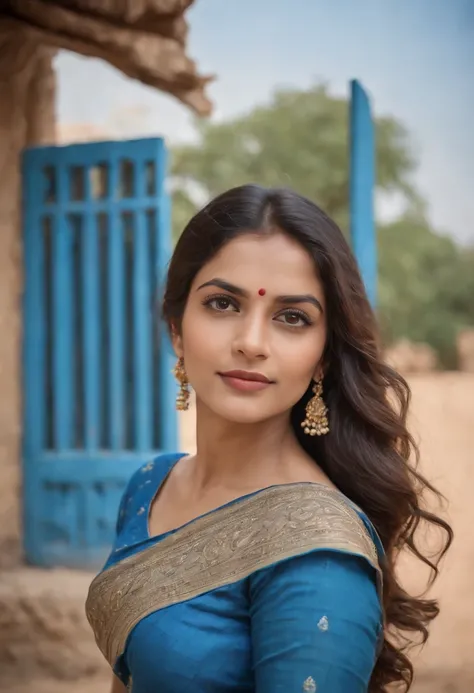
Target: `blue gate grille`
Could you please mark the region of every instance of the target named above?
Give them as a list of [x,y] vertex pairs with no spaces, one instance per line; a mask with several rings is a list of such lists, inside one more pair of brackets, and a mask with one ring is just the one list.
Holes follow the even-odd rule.
[[156,300],[162,287],[170,251],[170,207],[165,189],[166,151],[162,139],[128,141],[30,149],[23,159],[25,287],[24,310],[24,431],[25,551],[28,559],[35,564],[94,566],[102,560],[112,541],[119,498],[131,473],[143,462],[159,452],[177,448],[177,431],[174,405],[175,384],[171,372],[173,360],[165,329],[157,329]]

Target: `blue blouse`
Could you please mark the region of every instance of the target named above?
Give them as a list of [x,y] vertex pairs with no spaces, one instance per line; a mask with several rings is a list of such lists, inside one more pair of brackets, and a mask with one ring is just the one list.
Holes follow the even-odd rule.
[[315,693],[365,693],[383,637],[378,558],[383,549],[369,520],[338,492],[319,484],[303,483],[274,486],[237,499],[173,531],[154,538],[148,535],[148,510],[157,490],[181,455],[166,455],[141,468],[131,479],[120,506],[115,545],[103,571],[93,580],[87,602],[87,613],[99,646],[118,676],[133,693]]

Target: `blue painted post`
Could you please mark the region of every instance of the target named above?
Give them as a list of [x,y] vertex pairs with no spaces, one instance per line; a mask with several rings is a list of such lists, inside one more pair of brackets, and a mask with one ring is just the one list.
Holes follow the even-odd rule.
[[[160,346],[159,405],[161,429],[160,433],[163,447],[167,449],[176,449],[178,442],[178,424],[176,416],[168,418],[165,424],[164,412],[175,406],[178,387],[176,379],[168,377],[172,371],[176,361],[166,326],[161,323],[159,328]],[[158,235],[162,233],[161,229],[170,228],[171,212],[171,201],[167,195],[163,195],[160,204],[160,209],[157,228]],[[159,283],[161,289],[164,285],[168,263],[170,255],[164,248],[160,248],[163,255],[159,259],[158,269]]]
[[86,175],[85,184],[85,198],[81,215],[82,227],[82,236],[80,240],[82,249],[81,258],[83,333],[84,409],[84,446],[87,451],[91,452],[98,449],[102,410],[100,399],[100,370],[102,366],[100,359],[101,352],[100,345],[101,336],[100,331],[101,318],[100,313],[99,276],[99,259],[97,217],[93,211],[90,184],[90,177]]
[[54,446],[59,452],[73,448],[73,409],[75,401],[73,367],[74,341],[73,337],[74,313],[72,271],[72,232],[70,220],[64,211],[67,198],[68,178],[66,171],[60,168],[58,172],[58,198],[53,217],[53,323],[54,327],[53,370],[54,394],[53,402],[54,416]]
[[111,156],[109,175],[110,191],[106,209],[108,222],[107,235],[107,289],[108,299],[109,333],[108,387],[107,394],[109,406],[109,424],[108,437],[111,450],[118,451],[124,447],[125,439],[124,433],[125,391],[125,322],[124,318],[125,292],[124,270],[125,266],[124,247],[124,230],[117,207],[115,195],[119,185],[119,168],[117,152]]
[[[134,435],[135,449],[141,452],[146,452],[152,448],[152,415],[153,391],[151,337],[151,309],[150,290],[151,284],[149,254],[150,250],[150,238],[147,226],[145,209],[139,208],[133,215],[134,246],[133,261],[133,318],[134,322],[133,335],[133,362],[135,384],[134,393]],[[135,198],[143,208],[145,201],[145,170],[143,165],[134,165]]]
[[38,180],[28,174],[28,161],[23,156],[22,165],[22,175],[24,188],[23,201],[24,247],[25,274],[28,278],[23,297],[24,324],[23,335],[23,391],[27,390],[29,396],[23,398],[23,428],[25,432],[23,436],[23,492],[24,496],[23,515],[24,546],[26,554],[30,560],[37,555],[41,538],[36,508],[40,501],[38,497],[38,469],[35,465],[36,460],[45,445],[45,382],[46,348],[44,278],[45,264],[43,234],[41,232],[43,219],[40,213],[43,201]]
[[376,234],[374,215],[375,153],[374,128],[368,96],[365,90],[357,80],[351,80],[350,132],[350,231],[353,250],[359,266],[369,299],[375,309],[377,301],[377,257]]
[[[160,354],[159,367],[159,406],[161,431],[160,436],[164,449],[176,449],[178,442],[178,423],[176,415],[164,417],[164,412],[174,409],[177,391],[177,384],[174,377],[170,377],[176,358],[173,352],[166,326],[160,322],[159,327],[159,350]],[[165,189],[165,179],[167,160],[165,147],[162,141],[156,158],[159,163],[157,171],[157,187],[160,192],[160,197],[155,231],[157,235],[156,246],[158,250],[158,255],[156,267],[156,283],[161,297],[164,288],[168,266],[171,256],[171,208],[171,200]]]

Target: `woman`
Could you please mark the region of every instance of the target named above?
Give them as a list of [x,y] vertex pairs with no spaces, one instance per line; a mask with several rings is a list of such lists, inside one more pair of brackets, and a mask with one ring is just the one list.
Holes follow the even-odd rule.
[[397,554],[406,547],[436,572],[436,566],[417,549],[414,537],[421,520],[436,525],[447,534],[441,556],[452,541],[449,525],[420,506],[421,493],[432,488],[407,461],[415,446],[405,426],[410,391],[405,381],[382,361],[374,320],[354,258],[340,230],[316,205],[292,192],[244,185],[219,196],[192,219],[180,238],[171,261],[164,300],[164,313],[178,360],[175,373],[180,383],[177,409],[187,408],[190,383],[197,396],[197,454],[165,454],[139,470],[132,478],[121,503],[115,545],[106,566],[91,585],[86,609],[99,646],[115,671],[112,692],[155,693],[301,693],[381,693],[391,681],[412,683],[412,666],[405,652],[411,632],[426,640],[428,623],[438,614],[437,602],[409,596],[398,582],[395,571]]

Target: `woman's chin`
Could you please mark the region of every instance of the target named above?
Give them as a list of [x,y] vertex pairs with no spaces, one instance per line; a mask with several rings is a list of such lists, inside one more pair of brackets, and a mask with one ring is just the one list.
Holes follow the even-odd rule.
[[233,402],[225,403],[221,401],[219,404],[206,405],[219,419],[224,420],[230,424],[241,425],[253,425],[262,423],[273,418],[281,413],[273,408],[263,406],[261,402],[249,401],[238,403]]

